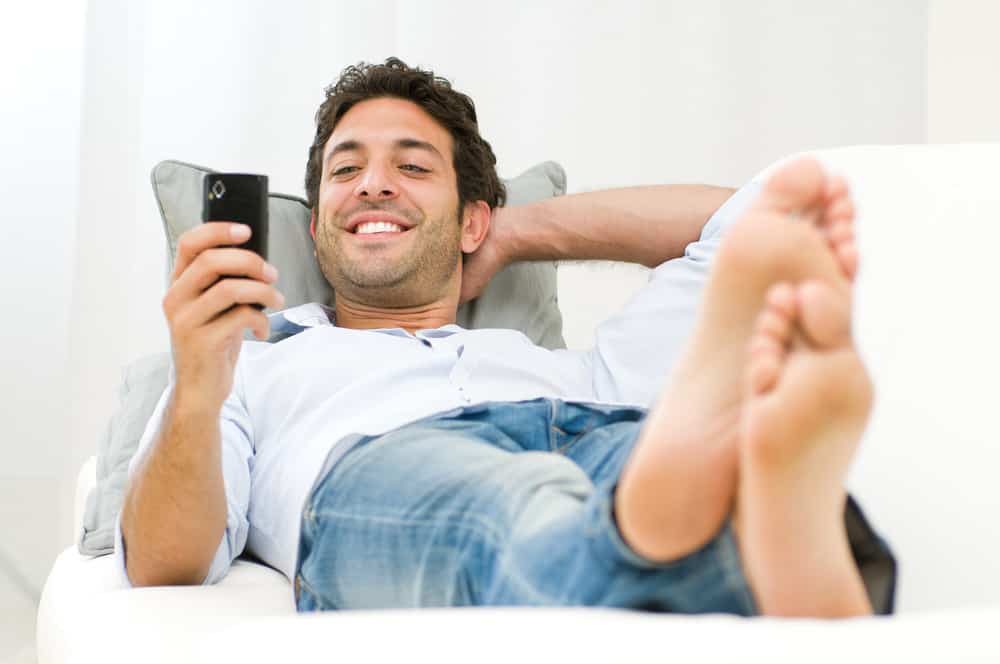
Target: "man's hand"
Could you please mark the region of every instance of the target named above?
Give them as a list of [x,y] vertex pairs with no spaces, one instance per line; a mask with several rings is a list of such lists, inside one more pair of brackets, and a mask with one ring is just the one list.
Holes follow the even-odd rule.
[[231,391],[236,362],[241,348],[244,328],[254,329],[257,339],[266,340],[269,328],[267,316],[250,304],[259,303],[272,308],[281,308],[285,299],[273,286],[278,274],[256,253],[230,246],[249,237],[249,227],[229,222],[207,222],[189,229],[180,238],[170,286],[163,300],[163,308],[169,327],[178,393],[197,397],[196,401],[217,412]]
[[459,303],[460,305],[479,296],[493,277],[511,262],[508,239],[508,224],[518,222],[520,207],[499,207],[492,211],[490,225],[485,239],[476,251],[468,255],[463,266],[461,290]]

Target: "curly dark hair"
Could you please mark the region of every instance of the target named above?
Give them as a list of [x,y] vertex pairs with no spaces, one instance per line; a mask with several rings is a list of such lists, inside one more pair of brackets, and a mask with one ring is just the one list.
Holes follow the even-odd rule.
[[434,76],[433,72],[409,67],[398,58],[390,57],[382,64],[359,63],[345,68],[336,83],[325,89],[326,98],[315,115],[317,128],[309,153],[305,179],[305,187],[309,205],[314,211],[317,207],[322,169],[323,149],[338,122],[353,105],[370,99],[389,97],[407,100],[417,104],[447,130],[453,138],[453,166],[456,171],[460,213],[467,202],[483,200],[493,209],[506,202],[506,189],[496,172],[496,158],[490,144],[480,136],[474,104],[470,97],[453,89],[448,80]]

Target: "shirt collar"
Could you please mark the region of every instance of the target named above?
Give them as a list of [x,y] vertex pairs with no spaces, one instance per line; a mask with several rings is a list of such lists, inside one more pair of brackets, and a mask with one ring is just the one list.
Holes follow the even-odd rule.
[[[268,315],[270,330],[269,342],[276,342],[312,327],[336,326],[335,309],[320,303],[313,302],[272,313]],[[456,324],[449,324],[439,328],[435,328],[417,331],[415,336],[419,338],[442,338],[465,330]],[[379,332],[400,336],[411,336],[407,331],[399,327],[374,329],[368,331]]]

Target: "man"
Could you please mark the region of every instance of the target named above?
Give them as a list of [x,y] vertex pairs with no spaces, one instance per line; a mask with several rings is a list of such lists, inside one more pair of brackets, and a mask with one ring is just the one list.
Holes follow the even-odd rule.
[[[776,173],[752,204],[725,232],[704,222],[733,192],[705,187],[632,189],[572,196],[521,208],[506,208],[491,146],[479,136],[473,103],[441,79],[391,58],[384,64],[347,68],[320,108],[306,176],[317,258],[337,297],[334,310],[307,304],[282,316],[299,332],[275,345],[242,341],[243,328],[266,340],[271,322],[249,302],[281,308],[275,271],[250,252],[222,247],[247,239],[247,230],[221,220],[190,230],[180,241],[171,285],[163,302],[171,333],[174,373],[137,453],[119,525],[116,551],[134,585],[215,583],[245,548],[293,579],[298,610],[474,604],[565,604],[623,606],[667,611],[849,617],[873,612],[845,530],[843,478],[870,411],[872,388],[850,338],[851,286],[857,263],[851,203],[843,180],[826,177],[814,161],[797,162]],[[602,326],[593,352],[546,351],[510,330],[464,330],[454,324],[458,303],[474,297],[497,271],[514,260],[623,259],[656,268],[649,286],[620,315]],[[672,295],[703,289],[699,310]],[[673,270],[687,246],[688,272]],[[651,409],[647,397],[666,385]]]

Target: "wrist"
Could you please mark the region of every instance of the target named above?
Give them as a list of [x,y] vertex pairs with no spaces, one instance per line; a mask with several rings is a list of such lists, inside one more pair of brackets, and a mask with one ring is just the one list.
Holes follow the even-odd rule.
[[496,235],[498,253],[503,265],[508,265],[515,262],[533,260],[538,260],[530,249],[531,241],[531,232],[537,225],[540,202],[519,206],[499,208],[495,210],[493,231]]
[[168,411],[171,416],[177,417],[187,420],[215,421],[220,416],[224,400],[220,402],[217,395],[210,394],[196,388],[188,388],[179,382],[174,387],[168,403]]

